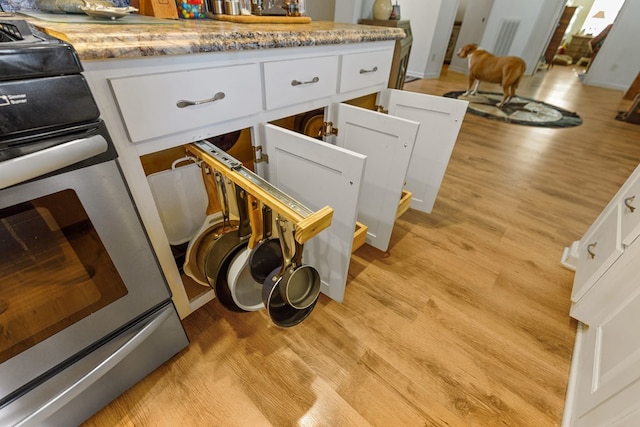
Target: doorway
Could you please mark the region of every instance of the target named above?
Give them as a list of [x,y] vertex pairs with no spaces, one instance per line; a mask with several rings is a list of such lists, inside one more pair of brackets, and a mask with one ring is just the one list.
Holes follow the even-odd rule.
[[[584,45],[590,40],[592,36],[597,35],[601,30],[614,21],[625,0],[568,0],[563,7],[576,7],[576,11],[559,43],[558,48],[563,47],[565,51],[573,38]],[[454,52],[464,45],[482,40],[487,30],[487,24],[488,18],[492,13],[495,0],[484,0],[466,1],[462,0],[459,5],[458,18],[462,15],[462,22],[455,45]],[[467,74],[467,61],[453,56],[448,68],[453,71]],[[576,56],[568,65],[573,66],[584,56],[590,56],[590,51],[582,52],[589,47],[583,46],[575,52]],[[541,57],[545,57],[546,48],[550,46],[556,26],[555,25],[549,35],[547,44],[541,52]],[[561,20],[561,8],[558,14],[553,19]],[[533,72],[538,71],[539,67],[535,67]],[[583,62],[582,66],[588,65]],[[553,58],[552,54],[549,59]]]
[[[471,1],[461,1],[459,7],[459,12],[462,17],[462,21],[453,52],[457,52],[461,46],[481,40],[484,33],[489,16],[493,7],[494,0],[473,0]],[[467,60],[459,58],[454,54],[449,65],[449,69],[457,72],[466,73],[468,65]]]

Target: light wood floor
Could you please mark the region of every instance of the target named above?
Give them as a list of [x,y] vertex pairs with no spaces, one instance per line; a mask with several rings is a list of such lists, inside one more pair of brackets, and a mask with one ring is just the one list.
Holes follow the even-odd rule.
[[[557,426],[561,422],[576,326],[568,314],[573,273],[559,264],[563,248],[580,237],[640,161],[640,126],[614,120],[617,111],[627,109],[622,92],[582,86],[571,67],[557,67],[525,79],[519,93],[580,113],[585,123],[570,129],[548,129],[505,124],[467,114],[433,212],[427,215],[410,210],[399,219],[387,254],[365,246],[353,256],[344,304],[339,304],[323,296],[308,320],[286,331],[270,325],[265,313],[231,314],[213,302],[183,320],[191,345],[87,422],[86,426]],[[407,84],[404,89],[438,95],[465,87],[464,75],[446,71],[440,80],[420,80]]]

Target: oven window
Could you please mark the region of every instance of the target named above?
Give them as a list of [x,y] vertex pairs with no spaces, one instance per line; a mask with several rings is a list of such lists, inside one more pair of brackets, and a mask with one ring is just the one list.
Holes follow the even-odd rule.
[[125,286],[77,196],[73,190],[66,190],[0,210],[0,364],[127,294]]

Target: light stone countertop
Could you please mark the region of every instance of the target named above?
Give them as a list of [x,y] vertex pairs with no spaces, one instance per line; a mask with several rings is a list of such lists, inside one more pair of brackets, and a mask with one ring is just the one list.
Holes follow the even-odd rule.
[[405,37],[404,30],[399,28],[337,23],[330,21],[321,21],[304,24],[292,24],[234,23],[207,19],[183,20],[155,25],[151,24],[121,24],[117,25],[84,23],[63,23],[40,20],[29,17],[22,17],[50,34],[70,42],[74,47],[82,60],[98,60],[114,58],[130,58],[148,56],[175,55],[210,52],[225,52],[293,47],[357,43],[400,39]]

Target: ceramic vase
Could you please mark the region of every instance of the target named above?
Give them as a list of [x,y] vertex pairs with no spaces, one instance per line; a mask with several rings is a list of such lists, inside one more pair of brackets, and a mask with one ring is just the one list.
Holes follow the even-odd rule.
[[391,14],[393,6],[391,0],[375,0],[373,7],[373,18],[379,20],[388,20]]

